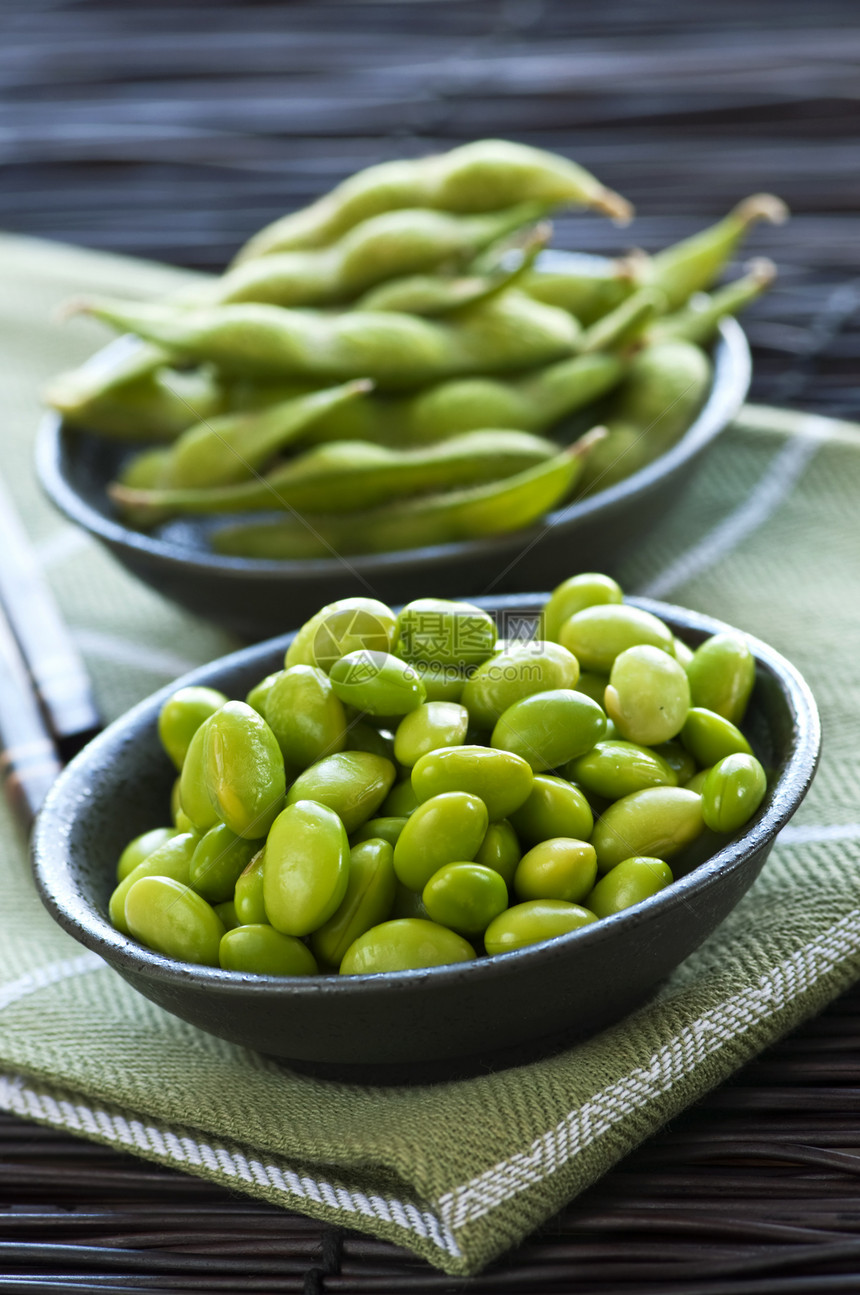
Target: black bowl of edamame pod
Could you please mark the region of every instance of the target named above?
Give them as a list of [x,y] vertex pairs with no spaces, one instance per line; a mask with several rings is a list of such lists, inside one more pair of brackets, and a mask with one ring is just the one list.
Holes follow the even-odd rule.
[[[51,915],[82,944],[98,953],[139,992],[178,1016],[214,1034],[324,1074],[420,1082],[524,1061],[615,1023],[650,998],[666,977],[721,924],[756,878],[778,834],[802,801],[816,769],[821,735],[815,703],[804,680],[779,652],[745,635],[756,662],[756,680],[743,728],[767,774],[767,791],[755,816],[731,838],[716,837],[673,860],[674,882],[636,906],[557,938],[467,963],[369,975],[257,976],[177,962],[145,948],[112,927],[107,908],[119,856],[130,837],[163,822],[174,775],[156,729],[162,704],[182,685],[205,685],[239,698],[281,664],[292,634],[243,649],[201,668],[145,700],[107,729],[70,763],[49,794],[35,829],[32,848],[37,886]],[[700,613],[634,597],[626,601],[660,616],[678,638],[692,647],[730,628]],[[524,623],[540,614],[546,595],[519,595],[475,600],[495,616]]]
[[[668,510],[716,437],[737,413],[747,393],[751,372],[749,349],[742,328],[730,317],[721,323],[712,351],[712,376],[704,403],[684,434],[667,451],[630,474],[586,494],[574,492],[573,499],[527,529],[475,539],[340,557],[333,545],[330,557],[282,560],[217,554],[209,546],[212,518],[185,518],[156,531],[137,530],[121,521],[107,492],[129,454],[129,446],[68,425],[53,411],[44,416],[37,442],[37,467],[44,489],[66,516],[99,539],[128,570],[169,599],[251,641],[280,631],[284,605],[299,619],[309,615],[323,602],[367,592],[392,603],[423,594],[457,597],[466,589],[514,590],[551,585],[575,570],[613,570],[627,549]],[[138,342],[126,337],[107,347],[89,362],[97,366],[121,365]],[[564,253],[554,253],[553,265],[564,261]]]

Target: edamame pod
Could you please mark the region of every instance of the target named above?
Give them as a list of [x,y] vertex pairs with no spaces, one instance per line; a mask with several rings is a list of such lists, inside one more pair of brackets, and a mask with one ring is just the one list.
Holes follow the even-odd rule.
[[571,689],[556,689],[533,694],[514,703],[504,711],[494,727],[490,741],[491,746],[520,755],[537,774],[558,767],[591,749],[605,734],[606,717],[601,707],[583,694]]
[[640,283],[646,258],[640,254],[614,260],[585,253],[571,253],[565,252],[563,264],[553,269],[553,257],[548,257],[545,266],[524,276],[521,288],[537,300],[565,309],[588,327],[616,308],[632,294]]
[[490,821],[507,818],[523,804],[531,792],[534,776],[528,761],[507,750],[498,750],[476,745],[462,745],[432,751],[419,759],[413,768],[411,778],[419,802],[423,803],[446,792],[467,792],[480,798],[486,807]]
[[221,416],[228,404],[228,394],[211,369],[180,371],[161,365],[162,355],[157,349],[141,346],[144,372],[132,375],[124,381],[111,380],[108,371],[86,367],[54,377],[42,395],[45,403],[59,412],[68,423],[122,441],[135,442],[148,441],[171,442],[196,420]]
[[354,844],[350,853],[347,888],[341,903],[329,919],[315,930],[311,938],[311,946],[318,962],[338,968],[347,950],[360,935],[389,918],[394,900],[396,880],[393,865],[393,849],[387,841],[376,838]]
[[219,947],[219,962],[222,969],[250,974],[281,976],[302,976],[315,974],[318,969],[314,956],[301,939],[284,934],[267,924],[245,924],[229,930],[222,936]]
[[429,446],[402,451],[360,441],[333,442],[310,449],[272,467],[267,474],[232,485],[205,487],[161,487],[137,490],[116,483],[108,489],[115,503],[131,511],[139,525],[176,514],[222,513],[284,510],[342,512],[350,513],[378,506],[390,500],[503,479],[553,458],[559,448],[553,443],[525,432],[486,429],[463,434]]
[[372,928],[356,939],[346,952],[340,966],[340,975],[370,974],[417,969],[467,961],[475,958],[475,950],[462,936],[434,922],[418,917],[392,919]]
[[526,901],[511,906],[492,921],[484,934],[484,945],[488,955],[509,952],[533,944],[552,939],[589,925],[597,920],[594,914],[580,905],[561,900],[542,899]]
[[219,946],[226,929],[211,906],[196,892],[179,881],[163,876],[145,876],[134,882],[125,900],[125,913],[130,933],[144,945],[177,961],[219,967]]
[[599,873],[604,874],[624,859],[637,855],[667,859],[671,858],[700,835],[704,828],[701,796],[683,787],[651,787],[628,795],[612,803],[599,818],[591,835],[591,843],[596,850]]
[[574,352],[579,331],[568,315],[511,289],[441,322],[403,313],[345,311],[333,314],[250,303],[178,311],[168,305],[116,302],[101,297],[80,303],[79,309],[155,343],[183,361],[215,363],[225,374],[337,382],[366,377],[384,389],[404,389],[471,372],[506,372],[550,363]]
[[346,555],[400,550],[516,531],[530,525],[568,497],[580,472],[580,463],[603,433],[596,429],[544,463],[499,482],[395,503],[344,518],[316,514],[303,521],[288,518],[283,521],[239,524],[218,529],[212,536],[212,546],[218,553],[278,559],[328,557],[334,552]]
[[489,139],[471,142],[444,153],[418,159],[388,161],[357,172],[308,207],[285,216],[259,231],[246,243],[236,258],[239,262],[280,250],[327,246],[357,224],[379,213],[415,206],[464,213],[496,210],[524,201],[596,208],[623,222],[633,214],[629,202],[609,190],[579,165],[553,153],[510,141]]
[[659,320],[648,329],[648,340],[653,342],[671,339],[683,339],[701,346],[706,345],[711,341],[721,320],[739,313],[758,298],[772,283],[776,276],[776,266],[766,258],[758,258],[750,264],[748,273],[743,277],[728,284],[709,295],[701,297],[697,294],[694,300],[681,309]]
[[353,832],[380,809],[394,781],[395,765],[383,757],[362,751],[344,751],[323,758],[300,774],[287,793],[287,805],[305,801],[313,801],[332,810],[342,822],[347,832]]
[[284,934],[301,937],[310,934],[330,918],[343,900],[347,888],[349,871],[349,846],[343,822],[335,812],[321,803],[300,799],[285,808],[272,825],[265,848],[263,868],[263,891],[266,915],[270,924]]

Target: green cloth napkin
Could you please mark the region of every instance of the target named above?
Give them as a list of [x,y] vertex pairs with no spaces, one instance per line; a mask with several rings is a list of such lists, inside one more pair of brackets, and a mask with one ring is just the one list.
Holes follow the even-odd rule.
[[[822,712],[825,753],[811,792],[773,851],[759,880],[727,921],[642,1011],[565,1053],[506,1071],[434,1086],[373,1087],[311,1078],[186,1025],[147,1001],[52,923],[35,894],[21,835],[0,809],[4,907],[0,955],[0,1107],[308,1214],[398,1242],[449,1273],[473,1274],[528,1234],[649,1135],[850,984],[860,970],[860,824],[856,797],[860,720],[857,650],[860,643],[860,428],[807,415],[750,407],[719,441],[692,487],[635,551],[621,575],[626,592],[655,595],[715,615],[769,642],[793,661],[810,682]],[[13,491],[56,595],[86,659],[103,712],[109,719],[184,670],[236,646],[227,636],[175,608],[128,575],[99,546],[67,525],[41,496],[31,464],[41,385],[52,373],[80,361],[107,338],[92,321],[55,322],[55,306],[82,290],[148,296],[176,286],[188,277],[164,267],[16,238],[0,240],[0,401],[4,422],[2,474]]]

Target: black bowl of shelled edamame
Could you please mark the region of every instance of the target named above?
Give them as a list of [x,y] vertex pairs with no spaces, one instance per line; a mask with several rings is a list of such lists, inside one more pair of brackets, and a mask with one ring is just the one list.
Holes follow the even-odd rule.
[[[180,605],[250,641],[280,632],[285,605],[298,617],[309,616],[322,601],[369,591],[390,602],[401,602],[420,593],[456,597],[466,589],[495,588],[502,592],[552,584],[575,569],[611,571],[627,550],[669,510],[712,443],[740,409],[750,384],[751,364],[746,337],[734,318],[723,319],[711,350],[712,374],[705,400],[686,432],[666,451],[631,474],[584,495],[575,488],[569,501],[526,529],[479,538],[364,554],[350,552],[342,557],[333,544],[329,556],[287,560],[221,555],[210,548],[213,518],[187,517],[153,529],[136,529],[119,516],[107,490],[134,451],[128,445],[67,424],[54,410],[44,415],[36,445],[37,470],[46,493],[66,516],[98,539],[134,575]],[[123,362],[139,342],[124,336],[93,357],[89,364],[106,368]],[[552,265],[564,264],[564,253],[553,253]]]
[[[206,1031],[324,1074],[420,1081],[520,1062],[615,1023],[652,996],[666,977],[714,931],[754,882],[778,834],[804,797],[816,768],[820,738],[815,702],[799,673],[770,646],[743,635],[755,662],[755,680],[742,728],[768,779],[758,810],[733,835],[707,834],[671,860],[674,881],[635,905],[557,937],[466,962],[370,974],[257,975],[176,961],[143,946],[111,925],[108,902],[116,882],[118,858],[131,838],[166,822],[175,772],[159,736],[159,715],[179,687],[206,686],[238,700],[281,666],[294,634],[253,645],[203,667],[143,701],[104,732],[70,763],[51,791],[36,826],[32,846],[37,887],[51,915],[82,944],[98,953],[141,994]],[[631,598],[626,603],[660,618],[678,640],[693,649],[715,635],[738,632],[704,615],[651,600]],[[537,620],[547,595],[519,595],[477,600],[504,633]]]

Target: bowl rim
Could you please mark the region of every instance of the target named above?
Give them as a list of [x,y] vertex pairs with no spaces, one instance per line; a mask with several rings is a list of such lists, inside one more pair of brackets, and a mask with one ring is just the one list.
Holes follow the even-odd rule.
[[[460,559],[498,558],[515,537],[518,544],[528,545],[533,538],[556,528],[583,524],[601,515],[622,510],[692,459],[719,435],[741,408],[751,382],[752,362],[746,335],[737,320],[729,316],[718,324],[709,395],[685,434],[671,448],[631,475],[595,494],[581,497],[552,512],[532,526],[517,532],[373,554],[338,555],[328,558],[294,559],[249,558],[221,555],[135,530],[102,512],[77,491],[62,468],[63,438],[67,432],[87,431],[68,427],[63,416],[52,410],[44,411],[36,433],[35,462],[38,478],[47,495],[66,517],[113,548],[135,557],[181,567],[185,573],[255,582],[282,576],[306,580],[321,579],[344,569],[356,576],[371,578],[406,567],[455,563]],[[82,368],[103,369],[142,344],[133,335],[123,335],[108,344],[85,362]]]
[[[145,698],[115,720],[71,761],[52,787],[37,818],[31,840],[31,860],[37,891],[57,923],[115,967],[178,988],[211,986],[223,994],[347,995],[401,993],[417,984],[455,985],[467,969],[472,982],[541,961],[564,957],[573,946],[588,950],[661,912],[682,905],[721,878],[740,869],[749,856],[770,845],[801,803],[814,777],[820,755],[821,725],[813,693],[799,671],[779,652],[756,637],[705,614],[649,598],[625,595],[625,602],[661,616],[680,635],[689,631],[701,638],[728,631],[742,634],[760,665],[776,680],[792,721],[791,749],[770,792],[768,809],[712,855],[663,890],[631,908],[577,930],[512,951],[443,966],[340,977],[337,973],[320,973],[306,977],[255,975],[179,962],[150,950],[117,932],[103,916],[80,900],[67,853],[63,852],[83,797],[75,788],[93,758],[117,745],[145,717],[154,726],[161,703],[179,687],[215,682],[210,676],[243,667],[285,648],[294,633],[264,640],[230,653],[189,672]],[[491,611],[539,612],[548,595],[531,593],[475,598],[470,601]]]

